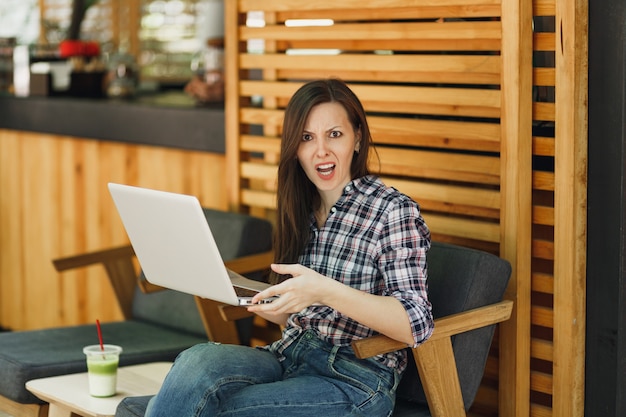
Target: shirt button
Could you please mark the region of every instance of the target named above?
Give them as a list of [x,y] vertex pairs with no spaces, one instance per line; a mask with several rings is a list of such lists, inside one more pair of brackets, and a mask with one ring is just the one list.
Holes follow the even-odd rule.
[[351,190],[351,186],[346,186],[345,189],[346,192],[350,192]]
[[330,211],[332,212],[330,213],[335,213],[337,211],[336,207],[332,207]]

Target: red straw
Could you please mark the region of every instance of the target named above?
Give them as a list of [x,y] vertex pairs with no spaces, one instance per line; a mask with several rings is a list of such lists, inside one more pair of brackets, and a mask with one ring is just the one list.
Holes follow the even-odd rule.
[[102,351],[104,351],[103,341],[102,336],[100,324],[99,320],[97,318],[96,322],[97,330],[99,341],[100,346]]

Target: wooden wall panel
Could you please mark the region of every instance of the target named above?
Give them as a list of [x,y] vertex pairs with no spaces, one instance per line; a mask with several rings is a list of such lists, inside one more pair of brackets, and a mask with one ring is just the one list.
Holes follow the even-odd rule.
[[[232,107],[241,119],[227,123],[228,129],[249,132],[253,125],[262,126],[263,134],[247,134],[229,142],[234,152],[227,152],[234,178],[230,203],[239,209],[271,213],[274,206],[275,168],[278,152],[282,109],[302,80],[324,76],[337,76],[349,81],[368,112],[372,113],[371,126],[378,153],[371,166],[391,184],[404,184],[406,191],[422,203],[425,211],[432,211],[432,224],[441,224],[441,238],[445,240],[477,240],[476,244],[498,252],[498,227],[491,231],[490,223],[498,218],[500,167],[498,155],[500,148],[500,93],[501,63],[498,52],[501,35],[498,2],[462,1],[466,7],[459,7],[459,2],[446,2],[442,4],[382,2],[378,11],[363,10],[361,2],[307,5],[249,1],[239,3],[240,12],[263,10],[267,21],[263,27],[238,26],[227,30],[239,40],[231,45],[232,73],[242,70],[261,74],[257,77],[244,76],[229,85],[228,92],[237,91],[237,97],[231,95],[231,103],[253,103],[255,97],[262,97],[263,105],[245,105]],[[283,24],[288,19],[332,18],[335,23],[329,27],[288,27]],[[255,39],[272,43],[273,50],[261,54],[245,53],[245,43]],[[308,56],[290,52],[304,47],[331,50],[350,49],[339,54]],[[467,190],[465,203],[442,200],[451,194],[444,192]],[[490,41],[489,47],[476,48],[480,53],[468,53],[468,40]],[[442,193],[432,192],[422,200],[416,193],[415,182],[424,190],[436,187]],[[432,50],[429,43],[435,39],[452,52],[445,54]],[[467,204],[471,193],[475,194],[474,203]],[[464,219],[469,215],[485,219]],[[392,22],[403,15],[402,23]],[[235,19],[246,21],[240,14]],[[481,201],[480,195],[491,196]],[[462,217],[445,219],[450,215]]]
[[223,155],[146,146],[141,146],[5,130],[0,131],[0,325],[16,330],[41,328],[92,322],[97,318],[103,321],[121,319],[121,315],[104,272],[97,267],[60,274],[53,270],[52,258],[127,244],[128,240],[105,184],[112,181],[196,195],[204,206],[226,210],[226,187],[223,174],[225,167]]
[[[518,219],[530,219],[531,135],[531,106],[520,114],[520,107],[504,106],[503,90],[515,97],[519,90],[504,71],[502,55],[503,35],[500,2],[479,0],[430,2],[373,1],[364,10],[362,2],[285,3],[280,1],[234,1],[227,10],[227,22],[245,22],[244,13],[263,9],[266,19],[263,27],[227,26],[227,56],[230,74],[237,73],[241,77],[228,80],[227,114],[238,116],[227,122],[228,165],[233,179],[229,201],[232,207],[273,218],[275,206],[275,183],[283,110],[291,95],[305,80],[331,76],[342,78],[350,84],[369,114],[370,125],[377,152],[372,158],[371,167],[388,184],[396,187],[418,201],[435,239],[476,247],[516,259],[520,256],[518,246],[528,246],[521,272],[529,275],[530,233],[508,240],[508,251],[502,247],[502,210],[506,207],[513,230]],[[498,414],[498,350],[493,355],[473,412],[485,415]],[[527,156],[514,167],[502,165],[503,136],[516,134]],[[333,26],[288,27],[285,20],[333,18]],[[247,53],[246,42],[261,38],[272,47],[260,53]],[[507,401],[514,407],[519,398],[529,399],[513,389]],[[517,42],[506,40],[512,45],[509,58],[519,63]],[[524,99],[530,104],[530,79],[533,68],[527,64],[528,90]],[[503,172],[511,186],[504,196],[501,188]],[[518,137],[523,116],[526,120],[525,137]],[[509,371],[515,382],[518,364],[513,364]],[[522,153],[507,148],[511,158],[518,158]],[[302,49],[316,48],[312,55],[302,54]],[[532,38],[529,32],[527,42],[529,54]],[[515,300],[517,290],[515,286],[510,295]],[[517,18],[508,21],[518,27]],[[518,356],[514,345],[512,356]],[[530,312],[529,294],[526,303]]]
[[[512,262],[514,273],[506,296],[516,301],[512,319],[501,326],[477,400],[470,413],[474,416],[582,416],[583,397],[582,376],[584,365],[584,290],[586,187],[586,0],[427,0],[399,1],[390,0],[301,2],[293,0],[239,0],[226,3],[227,72],[236,76],[227,78],[227,167],[231,183],[228,196],[229,207],[273,218],[275,206],[275,178],[283,110],[290,96],[305,80],[333,76],[346,80],[362,100],[368,114],[378,153],[370,164],[387,182],[418,200],[435,239],[475,247],[496,253]],[[330,19],[326,26],[287,24],[289,19]],[[248,12],[263,12],[264,24],[246,25]]]

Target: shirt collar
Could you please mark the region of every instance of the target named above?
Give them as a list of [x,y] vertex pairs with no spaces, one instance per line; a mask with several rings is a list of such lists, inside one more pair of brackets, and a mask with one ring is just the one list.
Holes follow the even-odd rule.
[[353,197],[355,193],[366,195],[373,193],[375,189],[379,188],[380,185],[382,185],[380,181],[377,176],[371,175],[367,175],[362,177],[354,179],[344,186],[342,194],[339,199],[335,204],[336,207],[341,207],[346,201],[350,201]]
[[359,193],[363,195],[368,195],[372,193],[383,185],[379,178],[374,175],[367,175],[362,177],[354,179],[348,183],[345,187],[342,195],[337,203],[338,207],[344,204],[343,203],[351,198],[355,193]]

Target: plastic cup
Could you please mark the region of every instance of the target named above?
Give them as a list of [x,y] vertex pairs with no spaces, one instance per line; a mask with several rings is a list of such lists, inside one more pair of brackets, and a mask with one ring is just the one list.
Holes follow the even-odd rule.
[[119,356],[122,351],[121,346],[104,344],[104,350],[99,344],[84,347],[83,351],[86,357],[88,371],[89,389],[90,395],[96,397],[109,397],[116,394],[117,384],[117,372],[119,360]]

